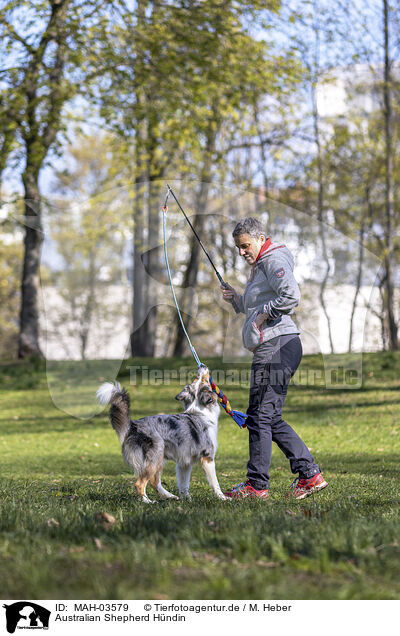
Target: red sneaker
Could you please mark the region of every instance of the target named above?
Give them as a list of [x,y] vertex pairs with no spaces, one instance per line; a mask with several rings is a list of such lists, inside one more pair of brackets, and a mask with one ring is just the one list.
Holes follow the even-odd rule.
[[228,497],[240,499],[245,497],[267,499],[269,494],[267,489],[258,490],[252,487],[252,485],[248,481],[237,485],[233,487],[231,491],[223,493]]
[[305,479],[296,478],[292,484],[293,492],[289,494],[296,499],[303,499],[310,495],[323,489],[328,486],[328,484],[323,477],[321,473],[318,473],[311,478]]

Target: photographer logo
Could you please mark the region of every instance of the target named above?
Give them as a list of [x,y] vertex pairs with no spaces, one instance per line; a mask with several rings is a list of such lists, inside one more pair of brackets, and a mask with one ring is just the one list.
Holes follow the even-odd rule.
[[16,629],[48,629],[49,619],[51,612],[45,608],[37,604],[30,601],[21,601],[8,605],[4,604],[3,606],[6,611],[6,625],[8,633],[13,634]]

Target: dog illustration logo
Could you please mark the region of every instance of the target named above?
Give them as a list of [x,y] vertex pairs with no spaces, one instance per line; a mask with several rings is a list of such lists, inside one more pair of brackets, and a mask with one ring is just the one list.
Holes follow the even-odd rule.
[[15,632],[16,628],[21,629],[48,629],[49,619],[51,612],[45,608],[39,605],[29,601],[22,601],[8,605],[4,604],[3,606],[6,610],[6,623],[7,631],[12,634]]

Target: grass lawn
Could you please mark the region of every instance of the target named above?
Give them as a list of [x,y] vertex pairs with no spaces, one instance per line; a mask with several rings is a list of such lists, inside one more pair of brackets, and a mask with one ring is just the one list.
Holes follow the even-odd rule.
[[[0,498],[0,574],[3,598],[53,599],[57,598],[152,599],[400,599],[400,523],[399,500],[400,425],[400,354],[384,353],[363,356],[363,386],[355,390],[327,390],[320,386],[291,386],[284,415],[311,448],[329,483],[328,489],[300,503],[284,497],[293,478],[284,455],[275,447],[272,460],[270,501],[219,502],[211,493],[200,468],[195,468],[191,482],[192,502],[161,502],[151,506],[139,503],[134,496],[131,471],[123,463],[119,443],[105,412],[84,421],[55,408],[50,397],[44,367],[26,363],[0,366],[0,443],[1,453]],[[247,456],[247,433],[221,412],[217,472],[223,490],[244,479]],[[130,386],[128,370],[122,368],[120,380],[131,390],[134,417],[160,412],[177,412],[180,405],[173,399],[179,388],[176,380],[165,386]],[[222,385],[235,409],[246,410],[248,388],[239,384],[227,387]],[[100,382],[99,378],[83,373],[76,384],[77,401]],[[192,365],[192,360],[134,361],[161,369]],[[167,461],[163,479],[169,491],[176,492],[174,464]],[[316,356],[305,356],[301,369],[322,368],[322,360]],[[107,513],[115,517],[115,524],[107,524],[98,513]],[[224,368],[220,360],[206,360],[211,369]]]

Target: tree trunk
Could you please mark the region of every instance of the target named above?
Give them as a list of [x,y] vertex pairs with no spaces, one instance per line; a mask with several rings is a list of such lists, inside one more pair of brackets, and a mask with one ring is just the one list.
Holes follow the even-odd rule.
[[[151,249],[152,237],[158,240],[160,225],[160,211],[159,188],[155,181],[161,177],[161,170],[157,164],[155,157],[158,146],[157,131],[159,114],[153,109],[152,102],[156,97],[146,85],[139,86],[135,88],[140,115],[136,122],[136,159],[138,179],[142,193],[136,192],[134,252],[134,291],[133,314],[133,331],[131,339],[131,349],[132,355],[145,357],[153,357],[155,353],[157,318],[157,293],[156,286],[151,284],[153,275],[157,281],[159,270],[159,249]],[[140,0],[137,4],[137,11],[138,27],[145,24],[147,3]],[[143,69],[147,65],[144,56],[144,51],[138,51],[137,66]],[[154,11],[158,8],[157,3],[153,4]]]
[[44,357],[39,345],[39,316],[38,299],[40,254],[43,238],[41,222],[41,206],[38,182],[39,173],[28,166],[23,174],[24,196],[25,202],[24,206],[26,223],[24,243],[24,259],[21,286],[21,297],[20,328],[18,348],[18,358],[30,356]]
[[[141,248],[137,254],[134,267],[136,271],[135,282],[135,296],[134,309],[136,306],[136,318],[138,327],[134,332],[134,337],[132,355],[138,355],[144,357],[154,357],[155,353],[158,311],[157,310],[157,291],[156,284],[152,284],[152,280],[157,281],[159,277],[160,267],[158,246],[150,247],[154,236],[158,241],[160,222],[160,187],[151,180],[146,186],[147,196],[143,194],[142,201],[143,206],[140,215],[140,222],[142,226],[138,237],[141,242]],[[147,221],[147,236],[145,241],[143,227]],[[147,216],[145,208],[145,202],[147,202]],[[138,307],[138,298],[141,307]]]
[[386,271],[385,290],[385,299],[389,336],[389,346],[391,350],[398,350],[398,328],[395,317],[394,310],[394,274],[393,231],[394,208],[393,187],[393,161],[392,138],[393,133],[392,126],[391,89],[391,78],[389,48],[389,18],[388,13],[389,9],[387,0],[383,0],[384,22],[384,79],[383,86],[384,108],[385,132],[385,251],[384,265]]
[[379,286],[379,292],[380,294],[382,311],[378,315],[380,321],[382,345],[383,351],[388,351],[388,333],[386,315],[385,289],[384,284],[385,286],[385,277],[383,277],[382,282]]
[[[361,223],[359,241],[358,269],[357,274],[356,287],[353,299],[351,316],[350,321],[350,329],[349,338],[348,351],[350,354],[352,350],[353,328],[354,316],[356,311],[357,301],[361,286],[364,257],[365,248],[364,247],[365,221],[363,216]],[[367,197],[369,200],[369,191],[367,191]]]
[[[26,229],[24,243],[24,259],[21,290],[20,335],[19,333],[18,357],[35,356],[43,357],[39,344],[39,318],[38,301],[40,250],[43,239],[41,221],[41,203],[38,183],[40,171],[49,150],[56,138],[60,125],[61,109],[68,96],[64,94],[62,81],[65,62],[67,32],[64,30],[66,17],[71,0],[54,0],[50,3],[51,11],[48,23],[36,48],[30,47],[31,57],[26,69],[21,84],[23,91],[25,126],[19,123],[26,150],[26,165],[22,178],[24,189]],[[39,92],[42,81],[41,73],[47,73],[49,91],[47,108],[43,106],[42,97]],[[56,47],[53,67],[44,62],[47,47],[51,43]]]
[[158,246],[151,248],[150,246],[154,239],[158,242],[160,227],[160,197],[161,197],[159,184],[151,180],[149,184],[148,211],[148,230],[149,234],[147,258],[146,268],[147,274],[146,279],[147,283],[146,288],[146,298],[147,316],[144,324],[145,332],[145,355],[149,357],[154,357],[155,353],[158,311],[157,303],[158,301],[156,284],[152,284],[152,281],[158,281],[160,272],[160,263],[159,259],[160,253]]
[[134,290],[133,299],[133,332],[131,338],[131,351],[132,355],[144,357],[154,357],[155,353],[157,322],[157,291],[156,284],[152,285],[152,280],[157,281],[159,277],[160,267],[158,245],[151,248],[151,244],[158,241],[160,226],[160,187],[152,175],[149,180],[138,184],[136,191],[134,211],[134,265],[133,280]]
[[144,232],[145,226],[145,197],[146,183],[142,183],[138,180],[136,184],[134,204],[134,229],[133,262],[133,331],[131,337],[131,352],[132,356],[146,356],[146,333],[144,325],[147,313],[146,308],[145,278],[146,276],[144,259],[145,261],[146,256],[143,252],[145,236]]

